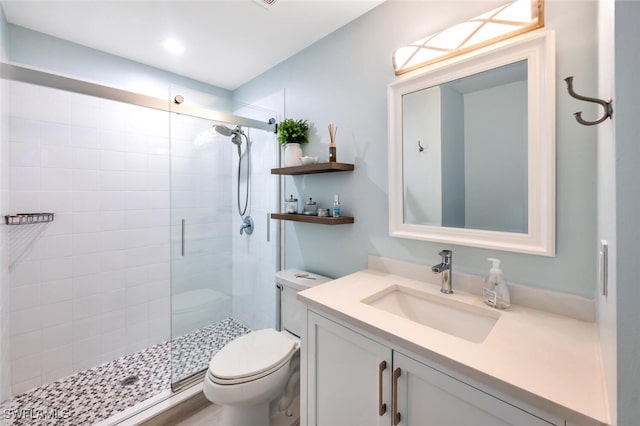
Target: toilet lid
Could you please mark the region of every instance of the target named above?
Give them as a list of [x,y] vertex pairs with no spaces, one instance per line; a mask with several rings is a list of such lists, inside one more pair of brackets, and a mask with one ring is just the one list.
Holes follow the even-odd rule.
[[258,375],[279,365],[285,360],[289,359],[297,349],[296,342],[281,333],[270,328],[249,333],[238,338],[229,343],[213,356],[209,365],[209,373],[214,377],[225,380],[241,379]]

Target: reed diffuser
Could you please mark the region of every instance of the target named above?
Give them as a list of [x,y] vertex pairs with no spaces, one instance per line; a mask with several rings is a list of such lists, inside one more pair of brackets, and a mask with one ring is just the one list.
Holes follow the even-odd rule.
[[335,137],[337,132],[337,128],[338,127],[333,124],[329,124],[328,127],[330,139],[329,152],[329,161],[332,162],[336,162],[336,150]]

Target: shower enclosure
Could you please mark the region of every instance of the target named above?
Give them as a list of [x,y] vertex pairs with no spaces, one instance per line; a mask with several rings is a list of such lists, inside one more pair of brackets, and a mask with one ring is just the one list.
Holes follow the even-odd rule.
[[[10,303],[2,303],[2,348],[10,355],[2,358],[6,370],[4,394],[12,397],[7,406],[46,410],[56,407],[49,394],[62,394],[61,405],[73,400],[72,414],[94,423],[160,393],[170,394],[170,386],[196,379],[198,371],[205,369],[213,352],[229,340],[252,329],[274,326],[276,241],[268,238],[268,212],[277,208],[277,182],[268,173],[277,163],[278,153],[273,126],[266,124],[275,113],[247,106],[233,108],[235,116],[194,106],[186,93],[184,106],[103,87],[69,79],[51,79],[47,73],[29,73],[2,64],[2,144],[3,215],[33,212],[54,212],[54,222],[16,226],[2,225],[1,243],[8,249],[2,272],[3,298],[10,289]],[[247,214],[252,216],[256,227],[252,235],[240,234],[242,219],[236,210],[238,175],[243,198],[248,169],[238,174],[238,150],[228,137],[220,135],[204,140],[201,135],[215,125],[240,126],[247,137],[241,154],[252,157]],[[110,399],[91,397],[105,388],[114,393]],[[97,380],[94,388],[85,388],[92,377]],[[108,408],[94,405],[111,402]]]
[[[275,270],[275,247],[268,234],[270,223],[267,215],[276,205],[277,182],[266,176],[272,164],[277,164],[277,146],[274,132],[246,127],[227,126],[199,117],[174,114],[171,118],[171,269],[172,294],[171,325],[172,349],[172,382],[174,386],[206,369],[212,354],[228,341],[253,329],[273,326],[275,301],[273,293],[273,274]],[[243,226],[244,218],[252,218],[256,231],[249,233]],[[264,114],[264,111],[244,107],[245,113]]]

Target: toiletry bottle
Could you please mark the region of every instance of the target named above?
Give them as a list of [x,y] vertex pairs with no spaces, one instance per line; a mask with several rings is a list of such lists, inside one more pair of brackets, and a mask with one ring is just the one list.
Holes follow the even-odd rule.
[[506,282],[503,277],[503,273],[500,267],[500,260],[495,258],[489,258],[487,259],[493,263],[488,276],[485,281],[485,287],[483,291],[483,300],[488,305],[500,309],[507,309],[510,305],[510,299],[509,290]]
[[298,210],[298,199],[293,197],[292,193],[289,199],[285,199],[285,209],[286,213],[291,214],[297,214]]
[[307,215],[311,215],[315,216],[317,213],[317,204],[310,196],[309,201],[305,202],[303,214]]
[[332,208],[332,216],[335,217],[340,217],[340,208],[339,197],[337,193],[334,197],[334,202]]
[[332,162],[336,162],[336,144],[334,143],[330,143],[329,152],[329,161]]

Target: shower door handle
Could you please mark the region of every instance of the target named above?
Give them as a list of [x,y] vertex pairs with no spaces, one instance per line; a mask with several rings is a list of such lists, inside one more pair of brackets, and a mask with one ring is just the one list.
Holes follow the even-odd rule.
[[185,219],[182,219],[181,222],[181,256],[185,257]]
[[266,237],[266,241],[269,242],[270,242],[270,213],[266,213],[267,215],[267,220],[266,233],[267,233]]

